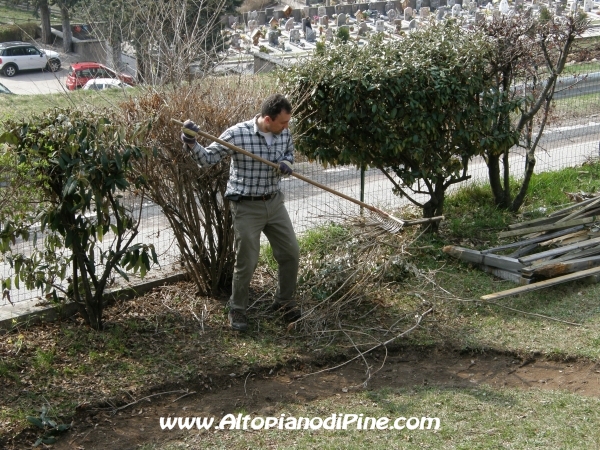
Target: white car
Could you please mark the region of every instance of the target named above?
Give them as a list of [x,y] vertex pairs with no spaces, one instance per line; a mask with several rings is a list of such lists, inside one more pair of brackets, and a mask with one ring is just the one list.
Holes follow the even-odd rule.
[[13,42],[8,42],[0,43],[0,72],[4,73],[7,77],[12,77],[22,70],[44,69],[55,72],[61,69],[61,63],[58,52],[48,50],[41,50],[31,43],[17,41]]
[[96,79],[91,79],[83,86],[82,90],[100,90],[116,88],[128,88],[132,87],[132,86],[118,79],[110,78],[94,78]]

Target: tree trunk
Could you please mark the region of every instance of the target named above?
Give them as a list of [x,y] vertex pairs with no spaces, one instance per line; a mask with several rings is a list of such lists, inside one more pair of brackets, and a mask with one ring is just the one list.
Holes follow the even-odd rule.
[[534,168],[536,163],[535,154],[535,148],[529,151],[527,155],[526,161],[524,178],[521,184],[519,192],[512,203],[510,209],[511,212],[517,212],[523,204],[528,188],[530,182],[534,172]]
[[111,57],[110,65],[112,65],[115,70],[119,71],[123,71],[123,65],[121,57],[122,57],[121,44],[122,43],[120,37],[111,35],[110,41]]
[[504,188],[502,185],[502,180],[500,176],[500,155],[488,155],[487,159],[488,173],[490,181],[490,187],[492,190],[492,194],[494,197],[494,203],[500,208],[508,208],[509,203],[509,199],[506,198],[506,193]]
[[[445,198],[445,194],[444,179],[436,183],[430,198],[423,206],[423,218],[429,218],[443,215],[443,210]],[[424,224],[422,228],[428,229],[432,232],[436,232],[439,227],[439,222],[431,222],[433,223]]]
[[50,12],[47,0],[41,0],[39,3],[39,9],[41,21],[41,39],[42,43],[48,45],[52,44],[53,40],[51,29],[50,16]]
[[59,4],[60,8],[62,21],[63,41],[63,50],[66,54],[72,52],[72,33],[71,29],[70,18],[68,9],[65,4]]

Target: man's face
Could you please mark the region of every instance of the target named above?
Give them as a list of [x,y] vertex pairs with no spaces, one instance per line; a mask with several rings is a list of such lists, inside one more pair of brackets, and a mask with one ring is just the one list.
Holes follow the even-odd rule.
[[280,134],[284,129],[288,128],[290,119],[291,119],[291,114],[286,112],[287,111],[283,110],[274,118],[269,117],[271,116],[265,116],[264,120],[266,127],[267,131],[276,134]]

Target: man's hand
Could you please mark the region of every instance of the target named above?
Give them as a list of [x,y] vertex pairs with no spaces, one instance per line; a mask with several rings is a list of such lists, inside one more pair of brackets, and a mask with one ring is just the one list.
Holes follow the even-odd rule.
[[278,165],[279,165],[278,169],[274,169],[274,170],[278,175],[282,175],[287,176],[291,175],[293,171],[293,164],[286,160],[281,160],[283,161],[280,161]]
[[198,131],[200,131],[199,127],[195,123],[188,119],[184,123],[182,129],[181,140],[185,143],[189,145],[194,145],[196,142],[196,138]]

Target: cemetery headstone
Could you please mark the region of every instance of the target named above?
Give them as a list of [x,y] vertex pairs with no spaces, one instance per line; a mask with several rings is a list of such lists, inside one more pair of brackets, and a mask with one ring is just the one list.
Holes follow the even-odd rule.
[[305,38],[307,42],[315,42],[316,40],[316,32],[311,28],[306,28]]
[[584,0],[584,11],[587,12],[591,12],[593,7],[593,1],[591,0]]
[[384,21],[382,20],[377,20],[376,23],[376,32],[384,32],[385,30]]
[[258,46],[259,42],[259,39],[263,36],[260,30],[261,29],[255,29],[251,36],[253,43],[253,45]]
[[326,10],[327,9],[323,6],[319,7],[318,8],[318,16],[322,16],[327,15]]
[[397,17],[397,13],[395,9],[391,9],[387,11],[387,16],[390,23],[393,23],[395,18]]
[[358,36],[364,36],[368,34],[368,26],[365,22],[361,22],[358,27],[358,28],[357,32]]
[[272,29],[270,30],[269,30],[267,35],[268,37],[268,41],[270,45],[277,46],[279,42],[278,41],[279,34],[278,34],[277,30],[273,29]]
[[420,17],[421,19],[425,19],[429,17],[430,13],[430,8],[428,7],[422,7],[419,12],[420,13]]
[[338,27],[339,27],[346,24],[346,15],[343,13],[342,13],[338,15],[337,19],[337,23],[336,23]]
[[328,28],[325,33],[325,39],[330,42],[333,41],[333,32],[332,28]]
[[455,0],[447,0],[447,5],[450,9],[451,8],[455,5]]
[[289,18],[285,24],[285,29],[286,31],[290,31],[295,28],[294,27],[295,25],[294,20],[295,19],[291,18],[290,19]]
[[459,4],[454,4],[454,6],[452,6],[452,15],[455,17],[460,16],[462,10],[462,6]]
[[249,20],[248,23],[248,27],[251,33],[256,29],[258,25],[256,20]]
[[263,11],[259,11],[257,14],[257,19],[256,19],[259,26],[266,24],[267,18],[266,13]]
[[300,40],[300,30],[296,29],[292,29],[290,32],[290,37],[289,35],[290,42],[299,42]]
[[407,6],[404,10],[404,19],[405,21],[409,21],[411,20],[413,16],[413,12],[412,8],[408,7]]
[[430,9],[433,10],[437,10],[440,6],[440,0],[430,0]]
[[413,19],[409,22],[408,28],[410,29],[408,30],[416,29],[417,25],[416,21],[417,20]]
[[305,17],[302,22],[302,32],[306,34],[307,27],[308,28],[312,28],[311,21],[309,17]]
[[328,26],[329,20],[328,16],[326,15],[325,15],[319,18],[319,25],[322,26]]

